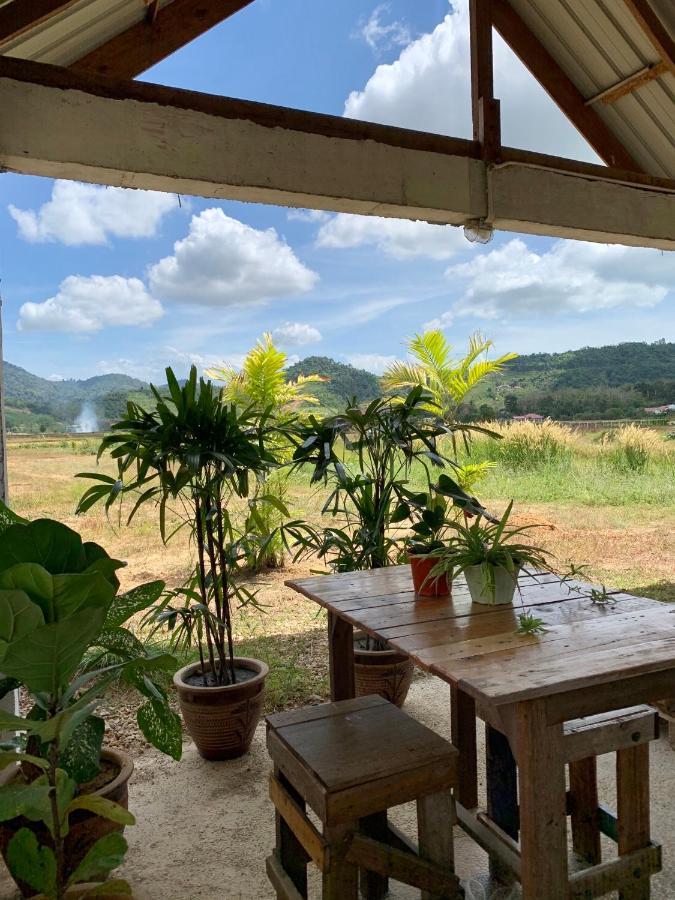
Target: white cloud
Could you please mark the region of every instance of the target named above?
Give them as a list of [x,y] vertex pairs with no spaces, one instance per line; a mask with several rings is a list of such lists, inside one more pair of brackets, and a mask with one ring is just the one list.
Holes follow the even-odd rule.
[[63,280],[56,295],[40,303],[30,302],[21,305],[17,329],[24,331],[53,331],[83,333],[97,332],[105,327],[150,325],[164,314],[160,302],[150,295],[142,282],[136,278],[125,278],[121,276],[86,276],[74,275]]
[[448,259],[468,246],[461,229],[446,225],[438,225],[425,222],[339,213],[321,226],[317,235],[316,246],[332,248],[350,248],[360,246],[375,246],[388,255],[400,259],[423,257],[440,260]]
[[355,367],[367,370],[377,375],[382,375],[386,368],[399,360],[395,355],[383,355],[371,353],[356,353],[342,356],[346,361]]
[[156,234],[162,217],[178,206],[177,198],[171,194],[112,187],[108,188],[68,181],[56,181],[53,186],[51,199],[37,210],[21,210],[10,204],[8,210],[17,223],[20,237],[31,242],[59,242],[67,245],[106,244],[109,237],[136,238],[152,237]]
[[284,347],[298,347],[313,343],[320,341],[322,337],[321,333],[317,328],[306,323],[292,322],[287,322],[272,331],[272,337],[274,342]]
[[409,27],[403,22],[399,20],[394,20],[388,23],[383,21],[384,15],[390,11],[389,4],[384,3],[377,6],[372,12],[368,20],[361,23],[359,34],[373,50],[378,52],[397,46],[405,46],[410,42],[412,37]]
[[[345,104],[344,114],[349,117],[460,137],[470,138],[472,133],[471,117],[468,0],[452,0],[452,10],[432,33],[423,35],[404,48],[396,62],[378,66],[362,91],[352,91]],[[508,145],[597,162],[597,156],[500,37],[494,34],[495,73],[495,94],[501,101],[503,143]]]
[[466,279],[467,287],[463,297],[455,306],[455,313],[488,318],[517,314],[550,314],[560,312],[587,313],[592,311],[622,307],[646,308],[655,306],[665,298],[675,279],[675,258],[654,250],[568,241],[556,241],[549,250],[539,253],[531,249],[520,239],[513,239],[500,248],[474,258],[471,262],[452,266],[447,271],[448,277]]
[[444,330],[452,326],[456,317],[452,311],[446,311],[439,316],[423,324],[422,331],[440,330]]
[[410,298],[400,297],[391,298],[377,299],[364,302],[341,312],[335,324],[346,324],[350,326],[365,324],[378,318],[393,309],[410,302]]
[[192,217],[188,235],[174,244],[174,254],[161,260],[150,268],[149,279],[153,292],[164,299],[204,306],[223,306],[245,303],[253,303],[308,291],[317,283],[318,275],[302,264],[293,251],[278,235],[275,229],[258,230],[228,216],[220,208],[212,208]]

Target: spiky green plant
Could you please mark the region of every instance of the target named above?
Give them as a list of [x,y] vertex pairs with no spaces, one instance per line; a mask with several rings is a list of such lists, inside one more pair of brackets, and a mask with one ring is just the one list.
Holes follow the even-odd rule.
[[396,362],[387,369],[382,378],[383,388],[398,396],[406,393],[415,386],[421,385],[430,393],[435,410],[448,422],[456,419],[458,409],[472,389],[488,375],[501,371],[505,364],[516,357],[516,353],[507,353],[493,360],[488,359],[488,354],[493,342],[476,333],[470,337],[468,351],[464,357],[458,360],[453,359],[453,349],[441,330],[431,330],[414,336],[408,343],[407,349],[414,362]]

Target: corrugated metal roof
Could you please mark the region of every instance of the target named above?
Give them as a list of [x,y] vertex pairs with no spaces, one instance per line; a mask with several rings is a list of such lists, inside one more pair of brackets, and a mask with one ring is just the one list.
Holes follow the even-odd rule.
[[[622,0],[507,0],[584,96],[589,99],[636,73],[646,66],[660,62],[660,54]],[[78,0],[60,13],[0,46],[0,53],[30,60],[67,66],[143,19],[146,12],[146,0]],[[675,75],[670,70],[611,104],[595,103],[594,108],[647,174],[675,178]],[[668,31],[675,36],[675,2],[671,0],[651,0],[652,6]],[[166,6],[172,0],[160,0],[160,6]],[[10,0],[18,5],[23,0]]]
[[[584,96],[589,99],[649,65],[660,62],[660,54],[622,0],[509,0],[511,5]],[[667,72],[609,105],[597,102],[593,107],[634,158],[648,174],[675,178],[675,74]],[[669,30],[675,31],[675,4],[670,0],[653,1],[653,7]]]
[[[74,4],[20,35],[0,45],[1,54],[44,63],[67,66],[118,35],[142,20],[146,14],[147,6],[145,0],[79,0]],[[172,0],[160,0],[159,7],[167,6]],[[11,0],[18,5],[23,0]]]

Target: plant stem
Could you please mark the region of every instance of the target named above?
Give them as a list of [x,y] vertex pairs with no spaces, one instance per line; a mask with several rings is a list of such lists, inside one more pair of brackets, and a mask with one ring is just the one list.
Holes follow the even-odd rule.
[[62,900],[65,896],[66,879],[65,864],[65,851],[58,805],[57,786],[58,750],[56,744],[52,743],[49,750],[49,763],[48,776],[50,787],[50,801],[53,823],[53,840],[56,863],[56,900]]
[[[200,577],[199,582],[200,592],[204,606],[208,608],[208,597],[206,589],[205,553],[202,528],[201,506],[198,495],[194,499],[195,505],[196,535],[198,550],[198,561]],[[211,640],[211,634],[208,625],[208,618],[204,616],[204,622],[208,651],[209,661],[214,679],[216,678],[216,674],[215,657]],[[204,686],[208,686],[206,672],[203,671]],[[202,651],[200,642],[200,656]]]

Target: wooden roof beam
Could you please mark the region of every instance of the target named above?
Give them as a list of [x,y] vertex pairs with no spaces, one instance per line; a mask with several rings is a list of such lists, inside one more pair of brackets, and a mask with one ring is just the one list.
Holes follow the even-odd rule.
[[202,34],[250,4],[253,0],[173,0],[169,4],[156,10],[154,14],[118,35],[73,63],[68,67],[76,71],[122,79],[133,79]]
[[500,102],[494,98],[493,77],[493,57],[491,0],[470,0],[471,91],[472,101],[473,137],[481,146],[481,154],[484,159],[498,159],[501,144]]
[[0,6],[0,45],[12,39],[72,6],[77,0],[12,0],[14,1]]
[[585,101],[587,106],[601,101],[605,106],[613,103],[668,72],[670,68],[664,61],[644,67]]
[[675,249],[675,181],[502,147],[500,163],[482,160],[476,142],[133,81],[117,81],[84,75],[60,68],[0,56],[0,168],[19,173],[211,197],[459,225],[483,218],[496,228],[556,237]]
[[648,0],[624,0],[626,5],[640,26],[642,30],[652,43],[671,72],[675,73],[675,43]]
[[551,97],[607,165],[631,171],[642,171],[641,167],[592,107],[586,105],[586,99],[525,23],[506,0],[492,0],[492,16],[494,26],[524,64],[545,89]]

